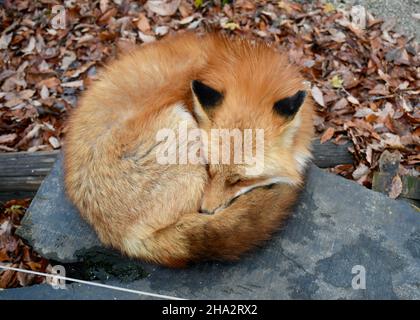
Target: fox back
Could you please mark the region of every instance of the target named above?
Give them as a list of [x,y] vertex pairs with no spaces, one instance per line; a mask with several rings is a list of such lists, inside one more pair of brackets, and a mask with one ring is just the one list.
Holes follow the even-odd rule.
[[[65,148],[65,182],[68,195],[83,216],[95,229],[103,243],[118,249],[127,255],[170,266],[181,266],[190,261],[201,259],[234,259],[271,235],[287,215],[303,182],[305,164],[310,156],[309,146],[312,135],[312,102],[305,97],[303,81],[297,68],[288,64],[286,57],[265,44],[226,38],[216,34],[201,35],[183,34],[140,47],[118,59],[103,69],[99,78],[84,94],[69,120]],[[163,129],[175,132],[178,149],[192,146],[177,130],[181,122],[189,129],[201,129],[210,135],[212,129],[264,130],[263,167],[255,173],[247,163],[211,163],[161,164],[155,156],[163,143],[155,138]],[[211,146],[203,161],[208,160],[212,151]]]

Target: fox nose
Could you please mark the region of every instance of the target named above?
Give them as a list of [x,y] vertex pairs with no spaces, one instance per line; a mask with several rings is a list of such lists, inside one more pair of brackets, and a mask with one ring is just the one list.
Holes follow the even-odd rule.
[[199,213],[204,214],[206,214],[211,215],[212,213],[212,212],[206,209],[200,208]]

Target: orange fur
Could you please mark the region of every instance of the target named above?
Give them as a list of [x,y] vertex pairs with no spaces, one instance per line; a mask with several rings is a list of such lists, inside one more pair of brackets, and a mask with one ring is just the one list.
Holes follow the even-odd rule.
[[[278,227],[296,198],[303,181],[304,162],[310,155],[309,147],[312,135],[312,102],[307,98],[297,114],[291,121],[273,113],[273,103],[303,89],[302,79],[297,69],[289,64],[284,56],[262,43],[253,44],[245,40],[231,39],[212,33],[201,37],[191,34],[183,34],[138,48],[107,66],[99,78],[83,96],[78,107],[70,117],[65,147],[65,180],[67,193],[82,215],[95,229],[103,243],[116,248],[131,256],[175,267],[200,259],[233,259],[269,237]],[[230,164],[209,166],[208,173],[204,165],[159,165],[155,159],[156,133],[161,128],[175,128],[187,118],[189,128],[201,127],[206,130],[213,128],[265,129],[264,173],[236,185],[229,185],[233,176],[244,176],[245,165]],[[178,112],[183,108],[194,117],[199,108],[189,86],[195,78],[224,93],[223,102],[210,115],[206,123]],[[270,184],[258,183],[273,177],[285,178],[287,183]],[[235,198],[236,192],[251,185],[250,191]],[[198,214],[200,208],[212,211],[213,215]]]

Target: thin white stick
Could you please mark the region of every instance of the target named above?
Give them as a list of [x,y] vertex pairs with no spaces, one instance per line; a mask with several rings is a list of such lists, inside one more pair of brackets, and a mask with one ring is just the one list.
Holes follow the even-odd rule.
[[0,263],[0,268],[5,270],[9,270],[41,276],[48,277],[70,281],[88,285],[100,287],[114,290],[137,294],[142,295],[165,299],[172,300],[185,300],[185,299],[172,296],[163,295],[152,293],[141,291],[130,289],[114,286],[98,283],[77,279],[58,275],[52,274],[23,269],[12,267],[5,266]]

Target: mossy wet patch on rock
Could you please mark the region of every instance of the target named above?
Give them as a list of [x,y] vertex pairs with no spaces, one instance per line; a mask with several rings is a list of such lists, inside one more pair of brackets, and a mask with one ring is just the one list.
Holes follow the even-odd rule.
[[[380,240],[374,240],[362,234],[356,241],[348,245],[343,246],[343,248],[329,257],[321,260],[317,264],[316,269],[317,273],[322,275],[322,279],[336,287],[347,288],[352,279],[356,275],[350,272],[355,265],[363,266],[366,273],[366,287],[371,288],[368,290],[359,290],[360,298],[370,298],[374,299],[380,296],[386,299],[394,299],[398,298],[393,289],[392,279],[392,275],[404,270],[407,266],[406,262],[397,252],[393,252],[383,247]],[[370,276],[371,271],[375,273],[375,276]]]
[[76,256],[80,256],[80,261],[71,263],[61,263],[58,261],[50,261],[54,264],[63,265],[66,271],[66,276],[72,278],[90,281],[104,281],[115,280],[124,283],[128,283],[145,278],[148,274],[144,269],[142,265],[139,261],[123,257],[117,252],[99,247],[87,250],[83,250],[80,252],[76,252]]
[[406,242],[405,246],[409,251],[412,255],[414,257],[418,259],[420,259],[420,230],[416,230],[418,231],[413,232],[410,237]]

